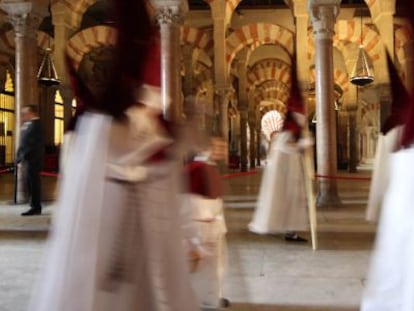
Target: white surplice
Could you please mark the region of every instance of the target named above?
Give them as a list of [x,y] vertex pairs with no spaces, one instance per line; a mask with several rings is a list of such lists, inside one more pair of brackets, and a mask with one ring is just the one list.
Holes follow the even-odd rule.
[[43,273],[30,305],[29,311],[114,311],[192,311],[200,309],[191,287],[182,245],[183,238],[176,195],[178,182],[177,166],[175,160],[166,160],[148,167],[142,164],[143,160],[158,149],[172,142],[155,127],[156,122],[146,116],[144,111],[132,107],[128,112],[128,122],[119,122],[99,113],[86,113],[80,118],[66,163],[65,174],[62,183]]
[[396,126],[385,135],[379,134],[374,165],[370,188],[368,203],[366,211],[366,220],[375,223],[379,220],[380,208],[383,200],[384,194],[387,188],[389,179],[389,157],[392,152],[394,152],[402,133],[402,126]]
[[253,219],[248,226],[249,230],[255,233],[261,234],[276,233],[284,233],[288,231],[303,231],[308,229],[307,204],[305,182],[305,177],[301,148],[296,145],[292,134],[288,130],[278,134],[272,139],[267,164],[264,169],[261,185],[256,208],[254,214]]
[[414,311],[414,222],[414,193],[413,189],[414,181],[414,172],[413,168],[414,158],[414,148],[394,152],[389,158],[389,184],[384,197],[378,228],[376,241],[368,275],[366,287],[361,306],[361,311]]

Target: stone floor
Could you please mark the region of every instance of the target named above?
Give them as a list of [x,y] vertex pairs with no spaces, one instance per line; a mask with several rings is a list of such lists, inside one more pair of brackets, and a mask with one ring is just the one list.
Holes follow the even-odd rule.
[[[252,216],[260,183],[260,171],[256,174],[226,178],[226,218],[229,230],[228,237],[228,250],[229,264],[224,286],[224,294],[233,302],[230,310],[245,311],[279,311],[357,311],[360,300],[375,232],[375,227],[364,222],[364,211],[368,193],[369,181],[360,179],[368,177],[368,173],[346,176],[361,178],[353,180],[338,180],[339,193],[342,200],[342,206],[337,208],[327,208],[318,210],[319,249],[313,252],[310,243],[294,244],[286,242],[279,236],[258,236],[247,231],[246,227]],[[53,201],[46,202],[45,215],[26,218],[20,216],[20,212],[28,207],[23,205],[10,205],[9,192],[2,190],[4,186],[10,188],[8,177],[2,176],[0,182],[0,311],[25,311],[31,292],[36,283],[36,277],[40,268],[48,229],[53,208]],[[44,180],[50,200],[54,195],[54,181],[50,179]],[[302,235],[309,237],[308,233]]]

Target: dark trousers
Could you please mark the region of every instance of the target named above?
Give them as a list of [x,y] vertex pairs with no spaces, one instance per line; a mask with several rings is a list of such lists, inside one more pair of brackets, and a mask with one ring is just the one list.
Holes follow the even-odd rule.
[[30,198],[30,207],[37,210],[41,210],[41,188],[40,169],[36,166],[29,163],[23,163],[23,178],[25,186]]

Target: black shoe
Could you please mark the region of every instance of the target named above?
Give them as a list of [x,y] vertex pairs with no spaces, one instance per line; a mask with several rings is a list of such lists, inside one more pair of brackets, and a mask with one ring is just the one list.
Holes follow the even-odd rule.
[[285,240],[291,242],[308,242],[308,240],[299,236],[296,234],[292,235],[288,234],[286,235],[285,236]]
[[21,212],[21,216],[29,216],[40,215],[41,213],[41,209],[36,209],[32,208],[27,211],[22,213]]
[[225,298],[220,298],[219,305],[220,308],[226,308],[230,306],[230,303],[229,299]]

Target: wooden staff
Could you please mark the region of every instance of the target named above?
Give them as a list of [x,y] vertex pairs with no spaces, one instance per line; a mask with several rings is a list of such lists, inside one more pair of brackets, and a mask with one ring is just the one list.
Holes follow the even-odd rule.
[[[311,235],[312,249],[316,250],[318,246],[317,233],[317,218],[316,201],[313,188],[314,174],[313,154],[311,146],[305,148],[303,158],[302,156],[305,173],[305,183],[307,198],[309,219]],[[308,129],[308,123],[304,127],[303,133],[303,137],[310,138],[310,133]]]

